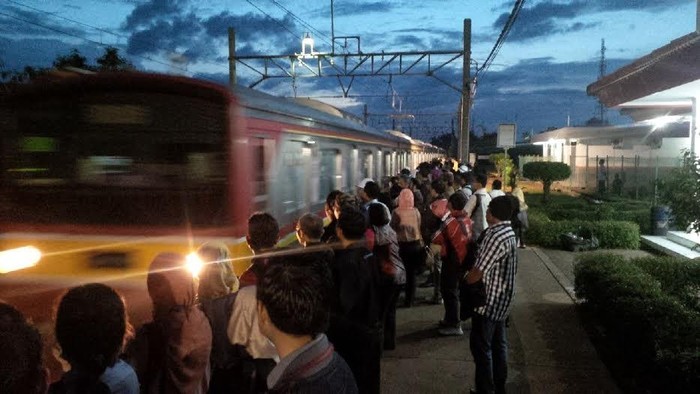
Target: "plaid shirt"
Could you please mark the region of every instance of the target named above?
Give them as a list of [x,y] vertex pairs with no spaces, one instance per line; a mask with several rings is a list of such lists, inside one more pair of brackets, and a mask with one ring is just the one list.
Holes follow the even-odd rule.
[[486,305],[476,309],[477,313],[495,321],[500,321],[506,319],[514,294],[514,285],[517,268],[517,257],[516,238],[509,221],[504,221],[486,229],[479,247],[477,259],[475,267],[483,272],[483,279],[486,290]]

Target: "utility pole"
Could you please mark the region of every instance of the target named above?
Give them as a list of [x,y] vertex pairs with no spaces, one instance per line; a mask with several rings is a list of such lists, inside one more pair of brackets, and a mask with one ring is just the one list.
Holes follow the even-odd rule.
[[[599,72],[599,80],[605,76],[606,72],[606,64],[605,53],[606,49],[604,37],[601,41],[600,55]],[[606,109],[602,102],[599,99],[599,117],[602,125],[606,125],[605,115],[606,117]]]
[[463,40],[464,44],[463,53],[463,73],[461,95],[461,108],[460,112],[461,118],[461,125],[458,156],[460,161],[465,163],[469,161],[470,136],[469,133],[470,118],[471,98],[470,60],[471,48],[471,19],[464,19],[464,35]]
[[228,56],[229,63],[229,84],[232,89],[236,84],[236,72],[235,39],[235,30],[229,26],[228,30],[229,46],[229,58]]

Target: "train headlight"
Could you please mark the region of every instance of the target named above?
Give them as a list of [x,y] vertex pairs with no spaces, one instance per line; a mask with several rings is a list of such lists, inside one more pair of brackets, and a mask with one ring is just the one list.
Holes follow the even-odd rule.
[[7,273],[35,266],[38,263],[42,256],[41,252],[36,248],[32,246],[26,246],[0,252],[0,273]]
[[186,256],[186,266],[188,270],[189,270],[193,277],[198,277],[199,274],[203,266],[203,263],[199,256],[196,252],[192,252]]

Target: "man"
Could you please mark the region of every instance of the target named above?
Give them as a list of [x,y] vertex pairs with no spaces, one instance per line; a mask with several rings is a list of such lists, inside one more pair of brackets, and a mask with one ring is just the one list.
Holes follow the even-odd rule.
[[330,267],[334,258],[333,250],[320,240],[324,230],[323,225],[323,220],[318,216],[311,213],[307,213],[298,220],[296,227],[296,236],[299,242],[304,248],[301,252],[297,250],[294,254],[311,255],[311,257],[307,257],[299,260],[310,261],[314,264],[318,265],[318,268],[330,282],[331,278]]
[[454,193],[448,200],[449,217],[443,222],[439,230],[433,238],[432,242],[441,246],[441,254],[442,266],[440,278],[440,288],[445,310],[444,319],[439,322],[439,334],[446,336],[456,336],[463,335],[459,314],[459,292],[458,288],[461,266],[467,254],[468,245],[471,239],[471,231],[472,223],[464,211],[466,200],[462,193]]
[[491,199],[485,188],[487,184],[487,176],[483,173],[479,173],[474,178],[472,185],[472,189],[475,190],[473,195],[469,199],[465,207],[466,212],[473,222],[473,231],[472,240],[478,240],[481,233],[489,226],[486,219],[486,211]]
[[492,190],[488,193],[492,200],[493,199],[497,197],[504,196],[505,194],[502,189],[502,184],[501,180],[497,179],[496,179],[492,181]]
[[507,342],[505,321],[513,300],[517,267],[516,238],[510,224],[511,210],[511,203],[505,195],[491,201],[486,213],[489,226],[484,233],[475,266],[466,274],[466,282],[472,284],[483,279],[486,291],[486,305],[475,309],[472,319],[472,329],[470,337],[470,348],[476,364],[475,379],[476,393],[505,393],[505,385],[507,377]]
[[308,255],[296,255],[278,263],[266,270],[257,287],[258,312],[260,330],[275,346],[281,360],[267,377],[267,384],[271,393],[307,392],[332,393],[358,393],[357,387],[351,371],[347,364],[335,351],[324,332],[329,324],[330,306],[329,298],[332,284],[324,274],[316,270],[317,264],[298,262],[314,256]]
[[470,172],[459,173],[455,174],[455,182],[458,189],[456,191],[463,193],[468,201],[473,193],[471,184],[473,177]]
[[380,393],[380,360],[382,348],[381,314],[378,285],[378,264],[366,246],[364,239],[367,223],[365,217],[358,209],[351,207],[344,207],[340,213],[336,230],[340,243],[340,248],[335,250],[335,259],[332,265],[333,287],[331,317],[328,336],[338,352],[348,364],[353,372],[359,391],[363,393]]
[[26,321],[23,315],[16,309],[0,300],[0,392],[10,394],[42,394],[47,392],[49,376],[48,371],[42,364],[42,354],[43,348],[42,339],[38,330]]
[[597,175],[596,177],[598,186],[598,193],[602,195],[606,192],[607,176],[607,170],[605,164],[605,159],[600,159],[598,164]]
[[359,204],[363,204],[362,203],[367,200],[367,196],[365,194],[364,189],[368,182],[373,182],[373,178],[363,178],[356,186],[356,198]]
[[[251,215],[248,221],[248,232],[246,239],[249,248],[254,255],[259,255],[267,252],[273,250],[279,239],[279,225],[276,219],[270,214],[263,212],[256,212]],[[257,280],[262,274],[265,268],[270,263],[270,257],[253,257],[251,264],[245,272],[240,276],[240,288],[257,284]]]

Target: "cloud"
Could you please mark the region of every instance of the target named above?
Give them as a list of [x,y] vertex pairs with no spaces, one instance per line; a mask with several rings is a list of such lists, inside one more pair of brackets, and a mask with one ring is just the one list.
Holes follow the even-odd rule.
[[127,30],[133,30],[137,28],[149,25],[154,20],[177,15],[182,12],[185,0],[151,0],[137,6],[127,17],[124,27]]
[[[624,0],[590,1],[577,0],[566,3],[550,0],[530,6],[526,6],[521,9],[508,37],[511,42],[525,41],[557,34],[581,31],[598,25],[598,23],[569,22],[584,15],[604,12],[628,10],[640,10],[653,11],[661,9],[675,7],[679,5],[688,3],[693,0],[640,0],[634,1]],[[510,16],[510,11],[501,14],[492,25],[493,30],[500,32]]]
[[[368,2],[354,1],[345,1],[343,2],[334,4],[334,18],[369,14],[372,13],[388,13],[393,11],[397,6],[388,2],[382,1],[372,1]],[[310,13],[311,17],[316,18],[323,18],[331,16],[330,6],[324,6]]]
[[70,36],[79,38],[87,36],[84,29],[68,26],[64,23],[58,23],[51,19],[47,18],[46,14],[26,10],[11,6],[8,6],[10,16],[0,15],[0,26],[13,27],[8,30],[10,36],[26,38],[29,37],[47,37],[54,36],[58,33],[66,36]]

